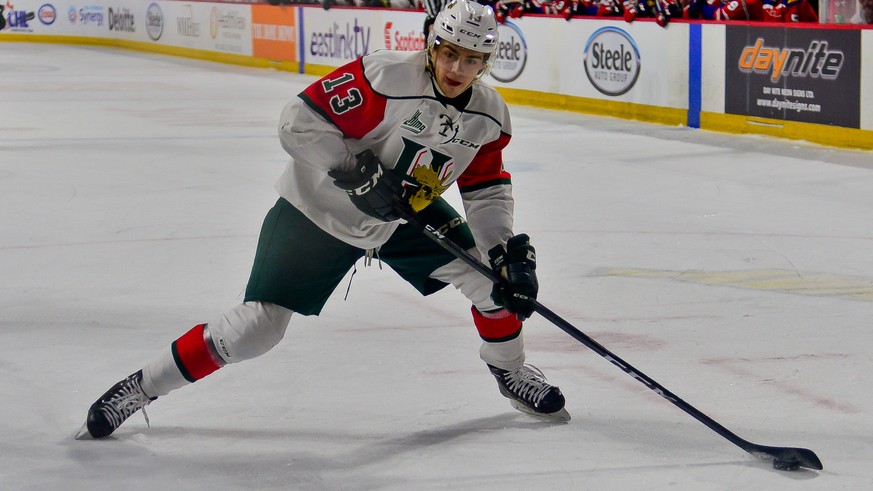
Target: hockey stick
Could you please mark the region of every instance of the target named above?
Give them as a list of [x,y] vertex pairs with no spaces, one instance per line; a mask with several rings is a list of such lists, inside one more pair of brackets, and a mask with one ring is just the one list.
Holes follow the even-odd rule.
[[[721,436],[757,458],[772,461],[773,467],[779,470],[796,470],[801,467],[822,471],[823,466],[817,455],[811,450],[803,448],[766,446],[750,442],[738,436],[667,389],[663,386],[634,367],[534,299],[528,299],[533,305],[535,311],[577,340],[614,365]],[[505,282],[498,274],[467,251],[456,244],[431,226],[424,223],[415,216],[404,217],[409,224],[418,229],[449,252],[495,283]]]

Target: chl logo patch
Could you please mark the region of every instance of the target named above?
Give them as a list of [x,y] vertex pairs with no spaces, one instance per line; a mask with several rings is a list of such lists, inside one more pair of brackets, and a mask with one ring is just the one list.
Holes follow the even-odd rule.
[[420,110],[416,110],[412,117],[406,120],[401,124],[401,128],[405,129],[417,135],[422,133],[427,127],[420,119],[421,114],[422,114]]

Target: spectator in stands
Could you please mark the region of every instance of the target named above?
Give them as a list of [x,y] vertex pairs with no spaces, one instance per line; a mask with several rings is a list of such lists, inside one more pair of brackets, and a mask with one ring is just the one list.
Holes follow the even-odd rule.
[[852,16],[851,23],[858,24],[873,24],[873,0],[858,0],[859,4],[859,9],[855,16]]
[[426,16],[423,27],[423,34],[426,39],[431,29],[437,14],[440,12],[447,2],[446,0],[420,0],[425,10]]
[[693,0],[685,9],[684,17],[689,18],[701,18],[706,20],[739,21],[792,22],[806,22],[815,23],[819,21],[816,11],[809,0]]
[[600,17],[619,16],[623,15],[622,0],[497,0],[493,5],[499,22],[504,22],[508,18],[520,18],[526,14],[549,14],[560,15],[569,21],[572,17]]
[[623,17],[626,22],[632,22],[637,18],[655,18],[656,22],[662,27],[666,26],[671,18],[682,18],[684,5],[682,2],[674,0],[623,0]]
[[808,0],[783,0],[782,5],[784,5],[784,12],[783,16],[784,22],[808,22],[817,23],[819,20],[818,15],[815,9]]

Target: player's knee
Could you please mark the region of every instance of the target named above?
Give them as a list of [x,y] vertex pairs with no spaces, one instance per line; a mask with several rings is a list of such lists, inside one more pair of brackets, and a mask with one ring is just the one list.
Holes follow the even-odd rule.
[[447,283],[451,284],[476,306],[482,311],[487,311],[494,310],[498,308],[490,297],[492,285],[491,281],[458,258],[436,270],[431,276]]
[[258,357],[271,349],[283,339],[293,311],[271,303],[253,302],[245,302],[226,313],[216,322],[210,323],[208,328],[211,339],[217,353],[223,358],[226,363],[234,363]]

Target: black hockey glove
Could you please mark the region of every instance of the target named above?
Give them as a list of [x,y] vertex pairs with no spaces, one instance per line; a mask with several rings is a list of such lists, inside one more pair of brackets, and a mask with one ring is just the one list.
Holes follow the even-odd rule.
[[366,214],[386,222],[397,220],[413,213],[408,203],[407,192],[402,184],[402,178],[391,170],[386,170],[377,156],[370,150],[366,150],[356,155],[357,161],[356,167],[349,171],[334,170],[328,171],[328,175],[334,179],[335,185],[346,191],[354,205]]
[[523,321],[533,313],[534,307],[530,300],[535,300],[538,292],[538,283],[535,272],[536,264],[535,249],[530,244],[528,234],[519,234],[509,239],[505,248],[501,246],[496,246],[488,251],[489,259],[492,269],[505,280],[494,285],[491,296],[495,303],[516,314],[519,320]]

